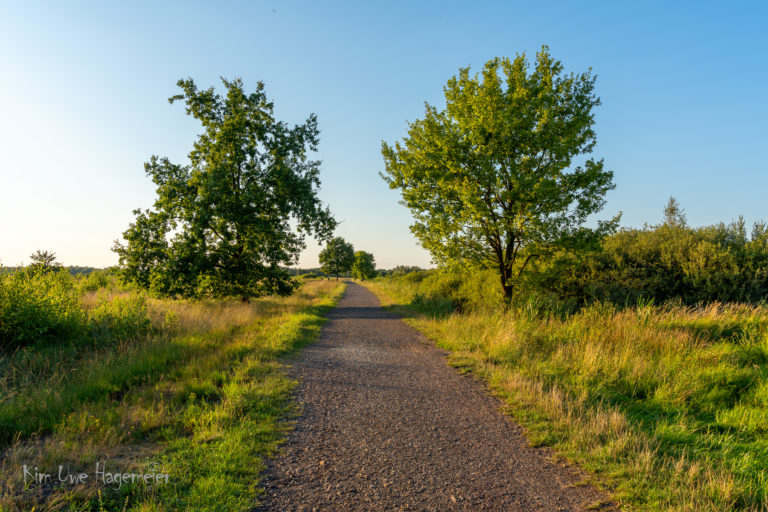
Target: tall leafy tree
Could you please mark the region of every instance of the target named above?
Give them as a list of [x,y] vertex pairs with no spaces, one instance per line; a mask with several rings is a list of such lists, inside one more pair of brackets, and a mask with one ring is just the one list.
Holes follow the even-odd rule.
[[370,253],[363,251],[358,251],[354,253],[354,261],[351,270],[352,274],[355,279],[365,280],[374,277],[376,273],[374,256]]
[[323,272],[329,275],[335,275],[337,280],[339,275],[350,271],[355,260],[354,250],[352,244],[348,243],[341,237],[335,237],[328,241],[327,246],[319,253],[319,261]]
[[547,47],[542,47],[532,67],[524,54],[513,59],[497,58],[486,63],[481,73],[471,76],[469,68],[464,68],[444,86],[446,109],[440,110],[426,103],[424,118],[409,124],[408,137],[392,146],[382,143],[385,172],[381,174],[391,188],[401,190],[404,205],[410,208],[415,218],[412,231],[438,264],[452,266],[480,265],[496,269],[506,298],[512,297],[517,282],[530,260],[543,257],[559,249],[593,243],[617,226],[618,218],[600,223],[596,229],[587,229],[582,226],[588,216],[602,208],[605,193],[613,188],[613,172],[603,169],[603,161],[587,157],[580,166],[573,166],[574,158],[591,153],[596,141],[593,110],[600,102],[594,91],[595,77],[589,72],[577,75],[564,73],[562,64],[551,57]]
[[126,243],[116,242],[114,249],[120,258],[120,271],[124,278],[164,295],[194,296],[239,296],[244,300],[267,293],[289,294],[294,285],[285,267],[292,263],[304,247],[307,233],[323,241],[331,237],[336,222],[318,198],[320,162],[309,158],[309,151],[317,151],[318,139],[317,119],[313,114],[303,123],[292,127],[275,119],[272,104],[267,98],[263,83],[259,82],[254,92],[246,93],[241,80],[222,80],[227,92],[222,97],[213,87],[200,91],[191,78],[177,82],[183,93],[172,97],[169,102],[184,101],[187,113],[202,123],[202,130],[189,154],[189,165],[174,164],[167,159],[154,156],[144,166],[157,188],[157,198],[151,211],[135,210],[136,219],[122,235]]

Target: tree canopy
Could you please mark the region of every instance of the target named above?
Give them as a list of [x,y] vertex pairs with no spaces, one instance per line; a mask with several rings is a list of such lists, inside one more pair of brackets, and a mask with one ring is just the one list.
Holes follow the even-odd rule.
[[441,110],[426,103],[424,118],[410,123],[407,137],[393,146],[382,143],[385,171],[382,175],[392,189],[401,189],[403,204],[410,208],[415,218],[411,230],[437,264],[452,266],[480,265],[497,269],[505,296],[511,298],[517,280],[524,271],[530,259],[544,256],[559,248],[579,246],[596,242],[602,235],[615,229],[619,218],[599,223],[595,230],[582,227],[589,215],[600,210],[604,204],[604,194],[613,188],[613,172],[603,169],[603,161],[588,158],[573,168],[574,158],[591,153],[596,141],[593,108],[601,103],[594,93],[595,77],[589,72],[576,75],[564,73],[562,64],[551,56],[546,46],[538,54],[532,68],[524,54],[513,59],[497,58],[486,63],[481,73],[470,76],[470,68],[463,68],[444,87],[446,107]]
[[30,255],[31,263],[28,267],[28,270],[35,271],[40,271],[44,272],[56,269],[59,269],[63,266],[57,260],[55,253],[56,252],[44,250],[46,251],[37,250],[36,252]]
[[334,275],[338,278],[339,275],[350,271],[355,260],[354,250],[352,244],[348,243],[341,237],[335,237],[328,241],[327,246],[319,253],[319,260],[322,271],[329,275]]
[[152,210],[135,210],[136,219],[123,234],[125,243],[116,242],[113,250],[119,255],[121,274],[125,279],[163,295],[195,296],[239,296],[244,300],[266,293],[290,293],[294,285],[285,267],[292,263],[304,247],[307,233],[325,241],[331,236],[336,222],[318,198],[320,162],[309,158],[308,152],[317,151],[319,131],[314,113],[303,123],[292,127],[274,118],[272,102],[268,101],[263,83],[259,82],[254,92],[246,94],[241,80],[222,80],[227,94],[221,97],[213,88],[199,90],[191,78],[177,82],[183,93],[172,97],[169,102],[184,101],[187,114],[200,121],[203,129],[190,151],[188,165],[173,164],[168,158],[153,156],[144,168],[157,187],[157,197]]
[[668,226],[681,227],[685,227],[687,223],[685,212],[681,207],[676,199],[671,195],[664,209],[664,224]]
[[374,256],[370,253],[363,251],[358,251],[354,253],[354,261],[351,270],[353,277],[361,280],[370,279],[376,275]]

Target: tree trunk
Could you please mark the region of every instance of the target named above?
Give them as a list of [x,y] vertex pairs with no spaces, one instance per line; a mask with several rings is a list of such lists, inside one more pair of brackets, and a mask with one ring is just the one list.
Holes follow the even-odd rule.
[[499,265],[500,275],[500,281],[504,294],[504,299],[506,303],[510,302],[513,294],[514,286],[515,285],[509,284],[511,277],[511,273],[501,261]]

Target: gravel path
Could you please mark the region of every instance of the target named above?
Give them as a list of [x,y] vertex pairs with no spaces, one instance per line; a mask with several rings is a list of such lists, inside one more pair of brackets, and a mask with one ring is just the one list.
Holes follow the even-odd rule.
[[395,316],[381,309],[377,298],[365,288],[352,282],[337,308],[333,310],[319,340],[302,351],[291,367],[291,374],[300,381],[296,394],[304,410],[280,457],[273,460],[268,469],[261,511],[394,510],[442,511],[453,510],[550,511],[581,510],[606,498],[592,487],[575,485],[584,477],[577,469],[549,462],[549,450],[529,448],[520,428],[500,412],[501,402],[487,394],[479,382],[446,366],[445,353],[431,345],[423,336]]

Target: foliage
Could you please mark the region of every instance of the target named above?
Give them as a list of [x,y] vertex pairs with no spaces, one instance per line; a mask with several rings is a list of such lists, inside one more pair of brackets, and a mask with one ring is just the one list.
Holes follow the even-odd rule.
[[392,189],[401,189],[404,204],[410,208],[416,220],[411,229],[422,245],[430,252],[435,263],[455,267],[477,264],[497,270],[505,296],[509,298],[530,260],[545,256],[556,248],[576,248],[595,243],[602,235],[615,229],[619,218],[600,223],[594,231],[581,226],[588,216],[602,208],[604,194],[613,188],[613,173],[603,169],[603,162],[589,158],[580,166],[570,169],[575,158],[591,153],[596,141],[592,109],[600,103],[594,92],[595,78],[589,73],[564,75],[562,63],[551,58],[545,46],[538,54],[532,71],[524,54],[512,60],[497,58],[486,63],[481,75],[470,76],[468,68],[460,69],[459,75],[450,79],[444,89],[447,108],[441,111],[427,103],[424,118],[409,124],[408,138],[392,147],[382,144],[386,173],[382,175]]
[[[106,288],[112,284],[105,271],[97,271],[85,277],[75,278],[64,268],[46,270],[40,266],[31,265],[9,274],[0,274],[0,352],[8,353],[27,345],[33,345],[38,348],[48,344],[92,345],[112,341],[141,338],[148,333],[149,323],[144,298],[140,296],[110,296]],[[90,308],[82,306],[83,294],[97,294],[101,295],[96,306]]]
[[684,227],[687,225],[687,221],[685,213],[676,199],[672,195],[669,199],[667,204],[664,209],[664,224],[671,227]]
[[24,345],[48,341],[54,339],[69,340],[81,335],[86,326],[86,316],[80,307],[79,296],[71,276],[65,271],[36,265],[7,274],[0,274],[0,351],[11,351]]
[[60,263],[56,261],[56,256],[54,251],[44,251],[38,250],[30,256],[32,263],[27,268],[34,271],[48,271],[58,269],[62,267]]
[[405,300],[418,305],[421,311],[437,316],[443,316],[456,312],[461,313],[477,310],[492,310],[502,305],[503,297],[496,280],[496,273],[491,270],[450,271],[445,269],[433,269],[383,276],[376,279],[377,287],[386,283],[389,287],[408,291],[409,295]]
[[93,267],[83,266],[68,266],[66,267],[70,274],[75,275],[88,275],[96,271],[102,270],[105,271],[109,271],[109,269],[98,269]]
[[140,295],[117,297],[110,301],[107,297],[101,297],[97,305],[89,311],[89,324],[93,339],[97,342],[101,342],[136,339],[148,335],[150,328],[150,321],[147,310],[146,299]]
[[[717,301],[730,302],[763,303],[768,299],[768,234],[762,222],[756,223],[749,237],[743,220],[732,223],[696,228],[665,223],[640,229],[624,229],[605,238],[598,249],[585,252],[556,254],[547,264],[534,265],[512,298],[512,304],[516,307],[561,315],[574,312],[593,302],[607,302],[621,307],[650,302],[659,304],[669,301],[692,305]],[[471,271],[463,272],[432,270],[389,276],[396,282],[408,283],[418,295],[417,300],[436,314],[445,314],[456,310],[496,308],[502,302],[491,271]]]
[[370,279],[376,275],[374,256],[370,253],[363,251],[358,251],[354,253],[354,261],[351,270],[353,277],[361,280]]
[[114,279],[111,272],[109,270],[99,269],[94,269],[94,270],[84,275],[80,279],[80,287],[82,291],[89,292],[94,292],[100,289],[106,288],[112,284],[110,278]]
[[422,271],[423,269],[417,266],[399,265],[391,269],[382,269],[378,271],[378,275],[382,276],[397,275],[403,275],[409,273]]
[[319,261],[323,272],[329,275],[334,275],[338,278],[339,275],[350,271],[355,261],[355,256],[353,246],[345,241],[342,237],[335,237],[328,241],[327,246],[319,253]]
[[[223,98],[212,89],[199,90],[191,78],[177,82],[183,93],[172,97],[168,101],[184,100],[187,113],[201,122],[203,129],[189,155],[189,166],[173,164],[166,158],[152,157],[144,168],[156,185],[158,196],[152,211],[135,210],[136,219],[123,234],[126,244],[116,242],[114,249],[120,257],[120,272],[124,279],[165,296],[240,296],[243,300],[269,293],[288,294],[295,288],[286,269],[303,248],[306,233],[327,240],[335,226],[335,221],[317,198],[319,183],[319,162],[308,159],[308,151],[317,151],[318,137],[317,119],[313,114],[304,123],[291,128],[273,117],[273,104],[267,100],[263,83],[259,82],[255,92],[246,95],[241,80],[223,81],[227,93]],[[290,220],[295,221],[298,231],[292,229]]]
[[665,210],[665,222],[655,226],[647,226],[642,229],[624,229],[606,238],[597,250],[581,254],[563,254],[553,260],[552,265],[539,267],[531,286],[552,293],[559,299],[581,304],[597,300],[609,301],[618,304],[634,304],[643,299],[652,299],[658,302],[674,299],[689,304],[716,301],[758,302],[768,298],[768,230],[764,222],[754,224],[750,235],[742,218],[734,222],[696,228],[686,226],[684,213],[672,199]]

